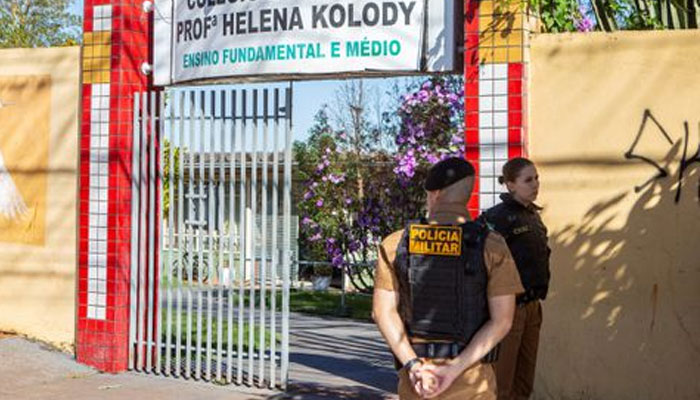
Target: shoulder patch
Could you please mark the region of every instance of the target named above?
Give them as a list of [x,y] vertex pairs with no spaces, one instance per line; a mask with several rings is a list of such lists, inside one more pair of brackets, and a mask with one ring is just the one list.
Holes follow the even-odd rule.
[[461,255],[462,245],[462,231],[461,227],[451,226],[413,224],[409,226],[409,254],[435,255],[446,256],[453,256],[457,257]]

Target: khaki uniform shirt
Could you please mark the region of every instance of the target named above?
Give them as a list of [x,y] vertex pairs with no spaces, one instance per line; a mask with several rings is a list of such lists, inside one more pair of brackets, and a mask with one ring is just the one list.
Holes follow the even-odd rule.
[[[518,272],[505,240],[496,233],[492,232],[487,237],[484,250],[484,259],[488,277],[487,290],[487,297],[522,293],[524,290],[521,284]],[[464,371],[462,377],[455,380],[451,387],[437,399],[443,400],[454,399],[496,399],[496,384],[492,365],[479,363]],[[376,289],[382,289],[390,291],[399,291],[398,279],[393,265],[395,260],[397,247],[404,231],[399,230],[386,237],[379,246],[379,253],[374,285]],[[469,216],[463,204],[443,204],[435,207],[428,219],[430,224],[459,224],[469,221]],[[415,399],[419,398],[412,389],[406,373],[402,371],[399,376],[399,394],[401,399]]]

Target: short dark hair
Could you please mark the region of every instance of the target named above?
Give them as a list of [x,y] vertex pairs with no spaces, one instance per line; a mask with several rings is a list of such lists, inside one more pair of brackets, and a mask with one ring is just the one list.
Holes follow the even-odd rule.
[[502,168],[502,175],[498,179],[499,183],[503,184],[506,182],[514,182],[518,177],[523,169],[529,166],[534,166],[534,163],[530,160],[526,158],[522,157],[517,157],[511,159],[504,164]]

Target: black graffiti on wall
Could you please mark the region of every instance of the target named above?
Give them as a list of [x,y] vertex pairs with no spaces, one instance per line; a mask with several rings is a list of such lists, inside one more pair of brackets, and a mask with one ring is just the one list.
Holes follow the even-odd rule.
[[[656,160],[648,156],[636,153],[636,148],[640,141],[644,135],[651,135],[654,131],[661,135],[672,149],[674,142],[671,137],[663,126],[654,116],[649,109],[645,109],[643,114],[641,123],[636,136],[630,147],[624,155],[626,159],[633,160],[640,160],[652,166],[656,169],[656,174],[651,177],[644,183],[634,187],[637,193],[654,181],[667,178],[670,174],[667,166],[663,166]],[[683,178],[689,167],[696,163],[700,163],[700,141],[694,154],[688,154],[688,147],[690,132],[688,121],[684,121],[684,136],[681,140],[683,145],[683,150],[676,179],[676,187],[675,202],[678,203],[681,195]],[[658,129],[648,129],[648,122],[653,123]],[[698,196],[700,199],[700,178],[698,181]],[[700,124],[697,130],[700,136]]]

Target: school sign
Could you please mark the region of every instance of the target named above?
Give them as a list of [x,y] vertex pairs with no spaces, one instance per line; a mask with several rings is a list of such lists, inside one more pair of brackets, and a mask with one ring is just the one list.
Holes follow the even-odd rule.
[[[455,22],[453,15],[460,15],[453,1],[403,0],[358,0],[342,1],[320,0],[176,0],[172,2],[157,2],[160,11],[155,30],[156,42],[156,83],[161,85],[198,80],[242,77],[329,76],[452,71],[457,69]],[[172,15],[163,15],[169,5]]]

